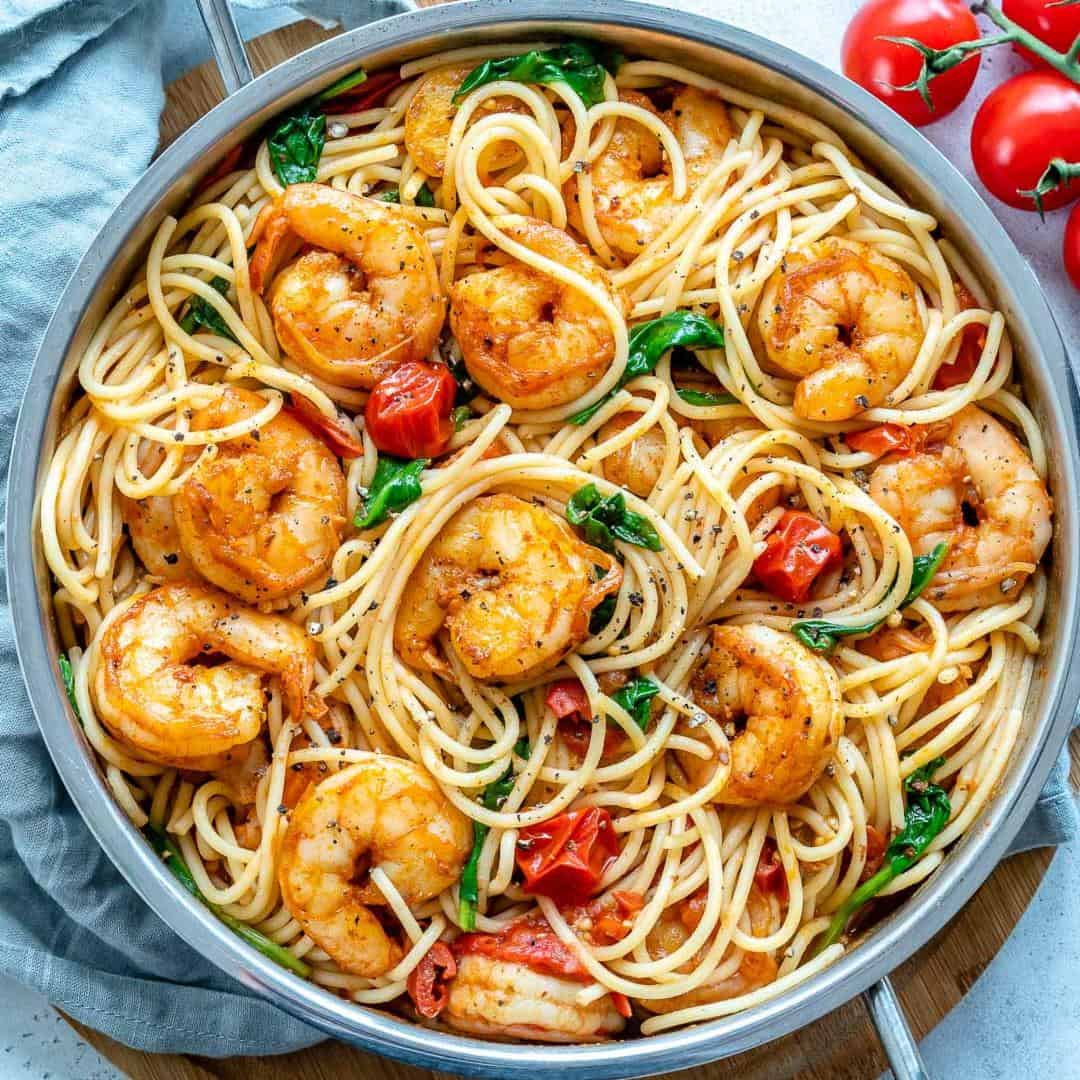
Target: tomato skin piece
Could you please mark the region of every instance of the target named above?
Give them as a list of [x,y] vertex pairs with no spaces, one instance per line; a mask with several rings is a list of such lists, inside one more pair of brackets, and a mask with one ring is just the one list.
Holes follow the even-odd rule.
[[875,874],[883,862],[887,841],[883,833],[872,824],[868,824],[866,828],[867,836],[867,852],[865,865],[860,875],[860,882],[866,880]]
[[584,903],[597,887],[607,866],[618,854],[619,846],[609,812],[603,808],[590,807],[564,812],[546,822],[524,828],[519,833],[516,862],[524,877],[524,890],[530,893],[549,897],[561,906]]
[[449,946],[438,940],[408,976],[406,983],[407,992],[412,999],[418,1013],[425,1018],[432,1019],[438,1016],[448,1001],[448,983],[457,975],[457,963]]
[[[933,389],[942,390],[967,383],[970,379],[978,365],[986,339],[986,326],[974,325],[965,328],[961,334],[961,341],[953,364],[944,364],[938,369],[932,384]],[[969,290],[960,282],[955,282],[955,294],[961,311],[972,309],[980,306]]]
[[772,594],[790,603],[800,603],[808,598],[813,584],[819,575],[842,561],[842,545],[839,537],[811,515],[800,511],[786,511],[776,526],[766,539],[766,548],[753,564],[753,571],[759,582]]
[[[1007,17],[1059,52],[1066,53],[1070,46],[1080,33],[1080,6],[1055,4],[1050,0],[1003,0],[1002,11]],[[1046,62],[1036,54],[1018,43],[1013,43],[1013,49],[1034,67],[1046,70],[1052,70]]]
[[879,458],[888,453],[911,454],[915,449],[909,429],[901,425],[890,423],[885,423],[860,432],[852,433],[845,436],[846,443],[853,451],[870,453]]
[[321,103],[322,110],[329,116],[362,111],[382,105],[389,93],[403,82],[396,70],[386,70],[374,74],[352,89]]
[[497,933],[471,932],[460,935],[453,943],[453,953],[459,958],[466,955],[475,954],[522,965],[540,973],[585,982],[591,981],[591,977],[580,961],[575,951],[560,940],[541,915],[528,915],[514,921]]
[[331,451],[340,458],[351,460],[363,456],[363,446],[343,425],[327,417],[307,398],[297,393],[293,393],[291,403],[282,410],[294,418],[313,434],[327,444]]
[[789,895],[787,877],[775,843],[769,836],[763,845],[755,872],[754,879],[760,892],[766,896],[774,894],[782,901],[787,901]]
[[935,49],[944,49],[979,37],[978,27],[972,14],[961,0],[869,0],[856,13],[845,32],[842,44],[842,72],[915,126],[924,126],[946,116],[957,108],[969,92],[977,74],[979,63],[978,53],[931,81],[929,87],[934,109],[929,109],[916,91],[894,89],[915,82],[921,70],[922,58],[918,51],[904,44],[882,40],[885,36],[914,38]]
[[451,417],[457,384],[447,367],[423,361],[415,361],[404,364],[378,383],[369,397],[365,410],[365,427],[380,452],[406,459],[433,458],[442,453],[452,437],[454,428]]
[[[1080,161],[1080,87],[1054,72],[1032,71],[1018,75],[995,88],[978,109],[971,132],[971,150],[973,162],[980,179],[990,193],[1013,208],[1031,210],[1035,208],[1033,199],[1018,192],[1034,189],[1052,158],[1062,158],[1068,162]],[[1042,196],[1044,210],[1051,210],[1065,205],[1080,196],[1080,181],[1074,180]]]
[[1080,291],[1080,203],[1073,210],[1068,218],[1064,232],[1063,243],[1063,262],[1066,271],[1077,291]]

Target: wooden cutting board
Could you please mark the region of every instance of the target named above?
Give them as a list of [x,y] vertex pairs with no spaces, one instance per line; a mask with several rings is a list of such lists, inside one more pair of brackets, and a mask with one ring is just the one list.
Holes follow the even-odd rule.
[[[921,1039],[956,1005],[991,961],[1032,898],[1053,855],[1049,849],[1020,854],[1002,863],[961,913],[934,940],[892,976],[912,1027]],[[220,1060],[180,1055],[152,1055],[129,1049],[72,1021],[83,1037],[133,1080],[339,1080],[343,1077],[362,1077],[366,1080],[427,1080],[442,1075],[392,1062],[335,1042],[285,1056]],[[799,1032],[767,1046],[714,1065],[678,1074],[683,1080],[777,1080],[796,1076],[805,1080],[868,1080],[880,1074],[887,1064],[862,1005],[856,1000]],[[223,87],[216,68],[210,63],[188,73],[168,88],[161,124],[161,149],[223,98]],[[250,41],[249,51],[256,74],[335,33],[310,22],[301,22]],[[1072,740],[1073,784],[1080,787],[1080,735]]]

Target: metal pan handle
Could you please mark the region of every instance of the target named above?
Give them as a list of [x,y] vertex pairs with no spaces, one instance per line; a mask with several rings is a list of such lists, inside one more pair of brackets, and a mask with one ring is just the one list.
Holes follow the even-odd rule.
[[863,1001],[874,1025],[896,1080],[931,1080],[921,1057],[916,1040],[911,1030],[890,979],[886,976],[869,988],[863,995]]
[[[229,0],[195,0],[208,35],[210,47],[223,81],[227,97],[254,79],[254,75],[230,5]],[[412,0],[395,0],[395,6],[402,11],[414,10],[418,5]]]
[[[917,1045],[889,979],[885,977],[862,995],[885,1051],[896,1080],[930,1080],[919,1053]],[[195,0],[206,28],[212,53],[221,74],[227,95],[231,95],[255,78],[228,0]],[[417,6],[412,0],[396,0],[401,10],[412,10]]]

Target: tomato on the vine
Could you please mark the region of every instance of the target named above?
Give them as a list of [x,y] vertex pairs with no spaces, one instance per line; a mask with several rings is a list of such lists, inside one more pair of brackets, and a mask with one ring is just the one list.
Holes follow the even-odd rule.
[[1080,202],[1069,215],[1064,232],[1063,247],[1063,260],[1065,269],[1076,289],[1080,292]]
[[[1060,158],[1071,163],[1080,160],[1080,87],[1054,72],[1031,71],[1014,77],[999,85],[985,100],[976,115],[971,133],[971,152],[975,168],[981,181],[994,196],[1011,206],[1022,209],[1034,209],[1032,197],[1019,192],[1033,190],[1052,159]],[[1080,182],[1074,180],[1042,196],[1043,209],[1052,210],[1080,197]]]
[[923,59],[916,49],[901,43],[884,40],[885,36],[915,38],[931,49],[946,49],[960,42],[979,38],[978,27],[972,14],[961,0],[869,0],[859,10],[845,32],[842,45],[842,64],[844,74],[894,109],[901,116],[916,126],[923,126],[950,114],[969,93],[978,71],[979,61],[977,52],[962,63],[933,79],[929,89],[934,108],[929,109],[916,90],[899,90],[918,79]]
[[[1080,34],[1080,4],[1069,4],[1055,3],[1051,0],[1003,0],[1002,7],[1003,13],[1010,19],[1058,52],[1065,53]],[[1015,51],[1036,67],[1046,69],[1050,66],[1030,50],[1019,44],[1014,44]]]

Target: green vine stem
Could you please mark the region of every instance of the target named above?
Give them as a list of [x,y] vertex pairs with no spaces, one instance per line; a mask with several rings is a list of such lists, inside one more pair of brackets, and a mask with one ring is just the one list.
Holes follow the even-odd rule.
[[[1000,29],[1000,33],[973,41],[961,42],[942,50],[932,49],[917,39],[908,37],[884,36],[883,39],[915,49],[921,55],[923,63],[917,79],[905,85],[891,88],[902,91],[917,91],[928,108],[933,112],[934,107],[930,91],[930,82],[936,77],[957,66],[974,54],[984,49],[1004,44],[1015,44],[1038,56],[1052,68],[1080,86],[1080,34],[1065,53],[1057,51],[1009,18],[998,8],[984,0],[978,0],[970,6],[975,15],[984,15]],[[1080,0],[1060,0],[1055,6],[1071,6]]]
[[1075,179],[1080,179],[1080,162],[1068,162],[1062,158],[1053,158],[1032,190],[1018,190],[1018,194],[1031,198],[1042,220],[1045,220],[1043,197],[1058,188],[1067,186]]

